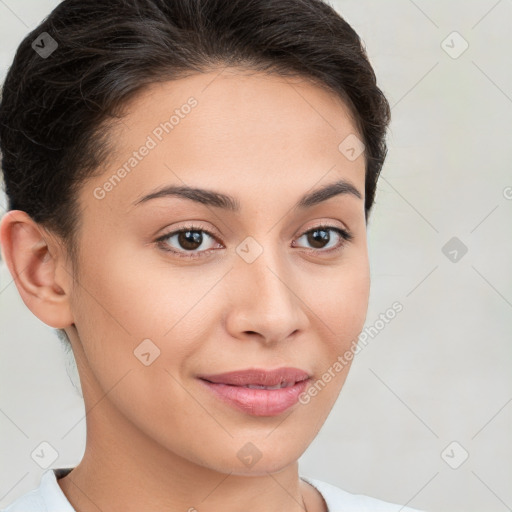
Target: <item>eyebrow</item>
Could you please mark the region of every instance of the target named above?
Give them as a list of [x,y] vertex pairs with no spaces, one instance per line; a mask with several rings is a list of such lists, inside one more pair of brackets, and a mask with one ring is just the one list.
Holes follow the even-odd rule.
[[[135,206],[153,199],[172,196],[188,199],[204,205],[223,209],[234,212],[240,212],[240,204],[238,200],[231,196],[212,190],[186,186],[180,186],[170,185],[159,189],[144,196],[133,203]],[[327,200],[338,195],[350,195],[362,200],[362,195],[356,187],[347,180],[342,179],[306,194],[292,207],[296,210],[304,210]]]

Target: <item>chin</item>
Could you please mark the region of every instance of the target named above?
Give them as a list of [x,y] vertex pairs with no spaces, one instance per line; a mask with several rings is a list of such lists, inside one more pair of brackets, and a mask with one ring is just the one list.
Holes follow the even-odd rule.
[[[273,446],[269,438],[261,443],[248,441],[242,444],[242,448],[235,451],[232,458],[226,460],[224,454],[223,461],[223,472],[231,473],[240,476],[268,476],[269,473],[279,473],[291,465],[296,463],[304,450],[300,450],[296,445],[292,446]],[[280,441],[276,439],[276,444]]]

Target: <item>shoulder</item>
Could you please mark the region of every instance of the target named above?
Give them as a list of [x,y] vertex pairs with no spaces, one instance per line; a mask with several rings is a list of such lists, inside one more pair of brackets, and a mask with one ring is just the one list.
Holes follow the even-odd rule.
[[42,474],[39,487],[28,492],[18,498],[4,509],[3,508],[0,512],[75,512],[71,505],[58,485],[55,471],[57,471],[57,475],[62,474],[63,469],[59,470],[48,469]]
[[300,478],[306,481],[315,487],[323,497],[328,508],[328,512],[340,512],[344,511],[351,512],[421,512],[405,506],[384,501],[369,496],[352,494],[326,482],[311,478],[301,475]]

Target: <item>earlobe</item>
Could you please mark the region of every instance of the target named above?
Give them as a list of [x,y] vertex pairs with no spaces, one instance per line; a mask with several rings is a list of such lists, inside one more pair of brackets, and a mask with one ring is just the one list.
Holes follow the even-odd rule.
[[21,297],[26,306],[44,323],[55,328],[63,328],[72,324],[73,320],[69,300],[72,282],[71,277],[63,282],[58,281],[63,276],[69,276],[69,272],[58,272],[59,266],[64,264],[65,259],[61,249],[58,245],[39,224],[34,221],[26,212],[19,210],[11,210],[5,214],[0,223],[0,243],[3,257],[14,280]]

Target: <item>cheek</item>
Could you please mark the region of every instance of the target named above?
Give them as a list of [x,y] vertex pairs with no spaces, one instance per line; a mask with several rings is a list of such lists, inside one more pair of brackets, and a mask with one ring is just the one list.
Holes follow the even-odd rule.
[[363,251],[354,264],[343,266],[322,286],[314,287],[315,292],[311,292],[311,309],[319,316],[316,322],[322,342],[318,352],[320,364],[317,369],[317,377],[320,381],[316,387],[319,394],[311,398],[323,410],[331,408],[339,394],[350,370],[357,347],[358,338],[364,326],[366,318],[369,298],[370,282],[368,260]]
[[321,321],[317,322],[321,343],[315,355],[317,360],[315,380],[301,398],[301,402],[305,408],[309,410],[309,421],[313,423],[315,433],[320,429],[335,403],[347,378],[357,350],[358,338],[364,326],[369,296],[367,282],[369,281],[362,276],[353,286],[347,286],[337,293],[331,295],[332,300],[323,302],[323,308],[320,315]]
[[187,283],[185,275],[165,264],[163,260],[157,261],[147,256],[153,252],[149,247],[142,249],[126,242],[105,240],[99,256],[91,253],[83,257],[86,262],[82,269],[80,286],[81,306],[87,309],[88,316],[96,321],[96,330],[123,338],[130,338],[133,343],[148,338],[162,336],[173,327],[177,320],[185,314],[188,301],[187,296],[195,297]]
[[[83,346],[87,374],[100,386],[90,392],[97,395],[95,402],[108,392],[109,402],[116,405],[109,411],[122,414],[141,429],[151,431],[154,437],[164,436],[162,432],[158,433],[159,427],[176,423],[175,410],[188,411],[200,415],[200,411],[196,411],[189,395],[182,391],[182,363],[196,351],[201,339],[206,339],[207,333],[198,334],[198,329],[205,329],[192,306],[207,290],[190,289],[185,279],[172,279],[164,266],[150,269],[134,257],[123,259],[122,254],[104,250],[100,261],[82,269],[75,316],[77,329]],[[192,426],[188,423],[184,431],[190,431]],[[96,262],[91,256],[87,261]]]
[[366,318],[370,289],[370,280],[368,259],[365,253],[361,252],[358,257],[340,265],[336,270],[330,269],[322,280],[317,280],[315,286],[308,287],[307,296],[312,309],[320,319],[324,320],[326,329],[337,336],[339,349],[346,343],[348,337],[357,336],[362,329]]
[[[175,368],[198,348],[199,340],[208,338],[207,326],[201,320],[212,314],[204,309],[211,306],[211,301],[202,299],[213,286],[218,276],[208,277],[201,274],[200,270],[173,268],[162,259],[148,257],[152,250],[148,248],[143,250],[105,240],[99,258],[93,250],[83,258],[74,308],[75,322],[82,341],[88,363],[105,390],[130,369],[139,371],[143,366],[141,352],[145,354],[149,351],[155,367]],[[172,354],[166,353],[172,348]]]

